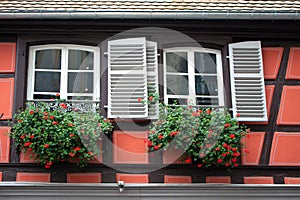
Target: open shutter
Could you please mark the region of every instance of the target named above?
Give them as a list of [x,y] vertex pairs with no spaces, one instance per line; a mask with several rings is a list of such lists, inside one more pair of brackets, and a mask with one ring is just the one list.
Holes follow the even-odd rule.
[[[157,51],[157,44],[156,42],[148,41],[146,43],[147,48],[146,46],[147,53],[146,51],[147,59],[147,78],[148,90],[148,94],[151,93],[157,93],[158,91],[158,70]],[[148,106],[148,118],[153,119],[154,119],[158,118],[159,108],[159,102],[157,101],[154,103],[150,103]]]
[[137,100],[147,100],[147,80],[146,57],[146,42],[145,38],[131,38],[129,39],[123,39],[111,41],[108,42],[108,90],[108,117],[113,118],[135,118],[148,117],[148,105],[140,102]]
[[235,117],[239,113],[238,121],[267,121],[267,116],[264,85],[263,66],[261,48],[260,41],[251,41],[249,42],[244,42],[232,44],[229,45],[230,69],[233,113]]

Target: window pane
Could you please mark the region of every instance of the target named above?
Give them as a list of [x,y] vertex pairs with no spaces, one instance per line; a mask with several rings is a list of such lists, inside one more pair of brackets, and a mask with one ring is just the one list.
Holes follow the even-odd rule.
[[196,104],[199,105],[218,105],[218,100],[216,97],[215,99],[211,98],[206,98],[200,97],[196,99]]
[[92,97],[88,96],[68,96],[67,99],[70,100],[92,100]]
[[68,73],[68,93],[93,93],[93,73],[80,73],[70,72],[72,73]]
[[60,73],[58,72],[40,72],[36,71],[35,74],[35,80],[34,91],[37,92],[55,92],[59,93],[60,91]]
[[80,70],[78,69],[85,70],[93,70],[94,60],[94,56],[93,52],[78,50],[69,50],[69,54],[68,61],[69,64],[68,69],[75,70]]
[[205,53],[195,52],[194,56],[195,64],[195,73],[211,73],[216,74],[216,55],[214,54],[209,53]]
[[195,78],[195,85],[196,95],[216,95],[218,94],[217,87],[217,77],[213,76],[204,76],[196,75]]
[[173,52],[171,53],[166,53],[166,58],[167,72],[173,72],[188,73],[187,52]]
[[179,98],[169,98],[168,100],[168,104],[172,104],[183,105],[187,105],[187,99]]
[[54,95],[48,95],[38,94],[34,94],[34,97],[32,98],[37,99],[55,99],[58,98]]
[[187,95],[189,94],[188,81],[188,76],[186,75],[167,75],[167,94],[178,95]]
[[57,50],[59,49],[55,50],[42,50],[36,51],[35,64],[35,68],[38,69],[61,69],[61,50]]

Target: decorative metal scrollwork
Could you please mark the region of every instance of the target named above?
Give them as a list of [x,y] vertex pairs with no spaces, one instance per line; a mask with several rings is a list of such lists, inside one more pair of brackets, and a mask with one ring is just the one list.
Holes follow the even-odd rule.
[[53,110],[57,109],[63,105],[65,109],[63,109],[67,112],[71,111],[88,112],[96,112],[100,110],[100,102],[98,101],[60,101],[62,102],[54,101],[41,101],[35,100],[33,101],[29,101],[27,102],[38,108],[41,104],[46,105],[49,109]]

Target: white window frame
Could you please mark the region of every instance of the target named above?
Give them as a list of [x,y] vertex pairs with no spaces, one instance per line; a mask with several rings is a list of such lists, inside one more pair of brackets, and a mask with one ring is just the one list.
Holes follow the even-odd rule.
[[[164,49],[163,65],[164,67],[164,100],[165,104],[168,104],[168,99],[171,98],[182,98],[187,99],[189,100],[187,104],[190,105],[195,105],[196,103],[196,96],[200,96],[201,95],[196,95],[195,86],[195,75],[194,56],[194,52],[209,53],[215,54],[216,56],[217,81],[218,83],[218,106],[223,108],[224,104],[224,94],[223,73],[222,60],[221,55],[221,51],[219,50],[205,48],[189,47],[174,47],[176,48],[172,48]],[[187,54],[188,64],[188,68],[189,90],[189,95],[171,95],[167,94],[167,74],[170,74],[170,72],[167,72],[166,59],[166,53],[170,53],[171,52],[186,52]],[[177,72],[173,74],[180,74]],[[208,106],[210,107],[214,107],[213,104],[212,106]],[[205,97],[204,94],[203,97]],[[207,105],[202,105],[205,106]]]
[[[61,50],[61,69],[58,70],[54,69],[53,70],[49,69],[45,69],[44,71],[60,72],[61,77],[60,88],[60,99],[67,99],[68,94],[70,95],[75,94],[79,97],[82,96],[89,96],[85,94],[76,93],[67,93],[68,73],[73,71],[68,69],[68,54],[69,50],[79,50],[93,52],[94,54],[94,59],[93,76],[94,80],[93,85],[93,92],[92,101],[96,101],[100,99],[100,49],[99,47],[79,45],[69,44],[50,44],[48,45],[31,46],[29,49],[29,64],[28,71],[27,94],[27,100],[34,100],[34,94],[55,95],[55,92],[34,92],[35,74],[36,69],[35,68],[35,61],[36,51],[43,50],[51,50],[56,49]],[[80,69],[79,72],[86,72]],[[43,69],[39,69],[38,71],[43,71]],[[88,72],[92,72],[89,69]]]

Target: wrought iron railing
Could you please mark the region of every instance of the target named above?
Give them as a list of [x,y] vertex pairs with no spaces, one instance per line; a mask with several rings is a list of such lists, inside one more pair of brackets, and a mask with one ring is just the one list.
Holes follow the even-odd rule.
[[71,100],[65,101],[47,100],[29,100],[28,103],[32,103],[33,105],[37,107],[41,104],[43,104],[49,107],[49,109],[53,109],[54,110],[59,108],[63,104],[65,105],[65,109],[67,112],[70,111],[89,112],[98,112],[100,109],[100,101],[89,101]]

